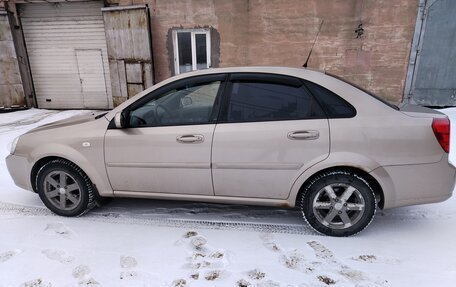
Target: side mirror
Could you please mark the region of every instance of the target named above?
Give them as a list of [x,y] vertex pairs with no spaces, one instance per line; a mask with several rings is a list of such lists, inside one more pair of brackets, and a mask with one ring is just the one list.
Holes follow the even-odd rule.
[[125,119],[124,114],[123,112],[117,112],[114,118],[114,123],[116,128],[121,129],[126,127]]

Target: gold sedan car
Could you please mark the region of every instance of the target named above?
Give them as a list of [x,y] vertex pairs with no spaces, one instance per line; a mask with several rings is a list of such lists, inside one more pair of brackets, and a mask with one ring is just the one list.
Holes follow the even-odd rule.
[[290,207],[300,207],[306,221],[317,231],[332,236],[347,236],[357,233],[369,225],[377,208],[385,209],[402,206],[443,201],[451,196],[455,181],[455,168],[448,163],[450,123],[446,116],[434,110],[411,105],[397,107],[382,101],[369,93],[330,75],[305,69],[276,67],[241,67],[203,70],[184,74],[166,80],[144,91],[107,113],[70,119],[39,127],[17,138],[6,161],[10,174],[18,186],[38,193],[45,205],[55,213],[65,216],[77,216],[85,213],[106,197],[134,197]]

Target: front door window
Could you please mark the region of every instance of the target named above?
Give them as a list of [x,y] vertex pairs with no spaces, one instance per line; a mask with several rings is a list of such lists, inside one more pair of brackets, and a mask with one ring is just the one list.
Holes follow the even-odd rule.
[[159,96],[154,98],[143,105],[129,112],[129,127],[145,127],[194,124],[207,124],[212,122],[215,102],[221,81],[212,81],[203,83],[191,84],[189,83],[183,86],[165,92]]

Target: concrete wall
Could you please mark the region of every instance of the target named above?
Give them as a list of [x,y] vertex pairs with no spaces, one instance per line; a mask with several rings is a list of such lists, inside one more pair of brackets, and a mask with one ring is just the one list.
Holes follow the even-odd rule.
[[[171,63],[173,55],[172,46],[168,45],[170,29],[178,27],[186,28],[203,27],[212,27],[219,36],[219,67],[243,65],[277,65],[299,67],[303,65],[318,31],[321,25],[319,38],[314,48],[308,67],[327,71],[343,77],[392,101],[399,102],[402,98],[408,60],[419,0],[231,0],[110,0],[111,3],[121,5],[148,4],[151,9],[151,18],[155,74],[157,82],[172,75]],[[359,39],[355,31],[360,23],[365,31]]]
[[[105,0],[106,6],[147,4],[150,8],[153,59],[155,82],[163,80],[173,75],[172,29],[181,28],[211,28],[212,46],[212,67],[218,67],[253,65],[275,65],[301,67],[305,61],[320,28],[320,33],[308,64],[309,68],[325,70],[345,78],[394,102],[402,101],[404,83],[418,6],[418,0],[228,0]],[[6,15],[0,15],[0,105],[24,104],[24,94],[18,69],[16,56],[11,39],[11,32]],[[361,23],[365,32],[358,39],[355,31]],[[24,3],[24,0],[7,1],[12,12],[15,3]],[[5,2],[0,0],[0,11]]]
[[21,107],[25,105],[24,92],[20,73],[15,49],[7,13],[2,8],[3,3],[0,3],[0,108]]

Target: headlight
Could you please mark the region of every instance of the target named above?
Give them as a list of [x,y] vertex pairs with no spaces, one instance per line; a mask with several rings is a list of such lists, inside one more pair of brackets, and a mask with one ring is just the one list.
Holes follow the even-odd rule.
[[10,154],[14,154],[16,147],[17,144],[20,136],[19,136],[15,138],[11,144]]

